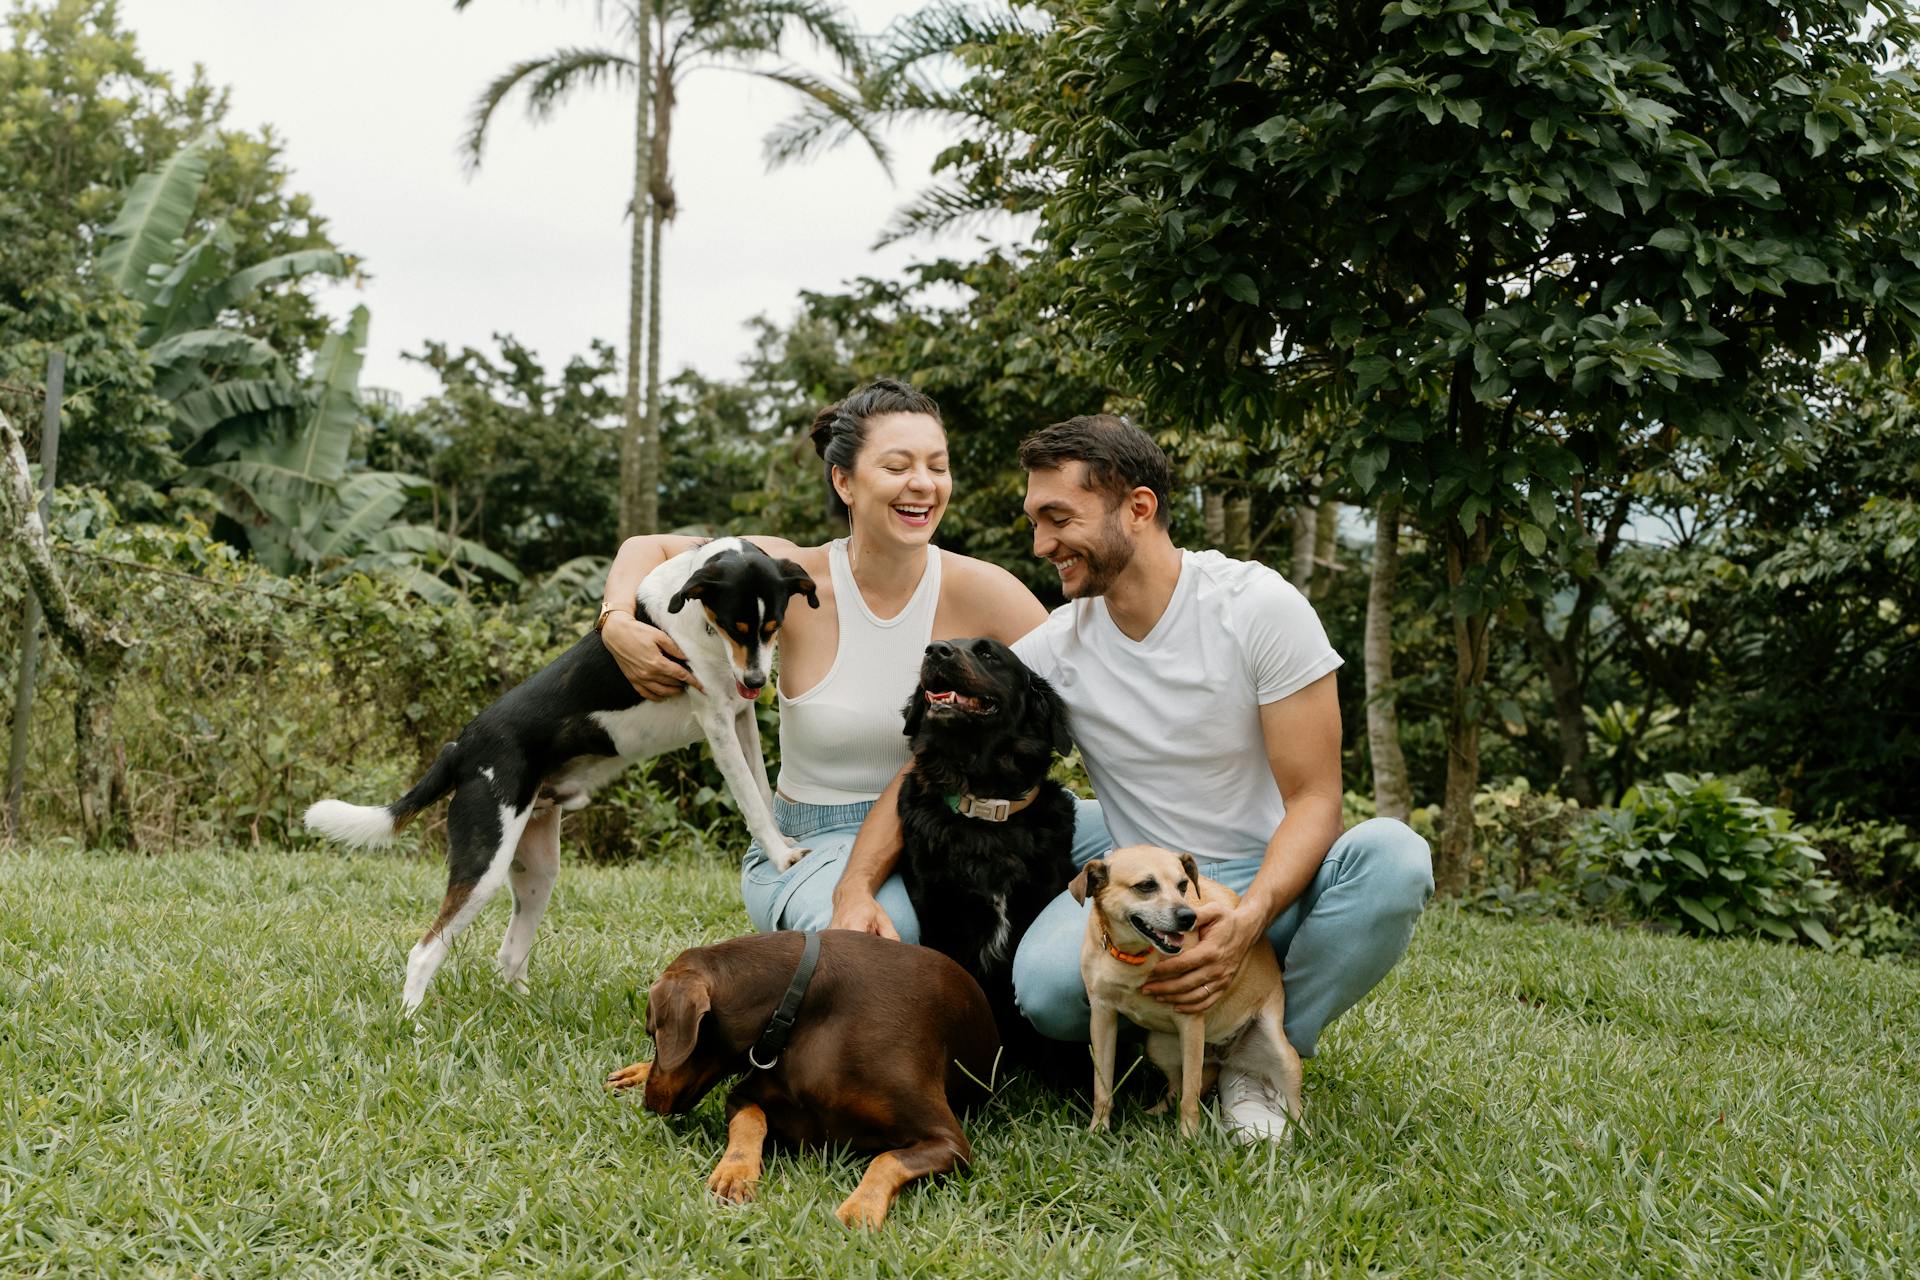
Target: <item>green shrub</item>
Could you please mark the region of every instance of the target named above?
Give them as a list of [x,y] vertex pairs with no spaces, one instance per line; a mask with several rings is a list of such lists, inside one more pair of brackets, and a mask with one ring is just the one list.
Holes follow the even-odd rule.
[[[114,738],[131,831],[139,849],[151,851],[234,843],[270,845],[307,841],[299,818],[309,803],[326,795],[377,804],[399,795],[474,714],[571,644],[593,618],[593,605],[474,600],[427,605],[390,580],[355,575],[333,584],[275,576],[223,543],[189,515],[173,526],[122,523],[105,497],[94,490],[62,489],[55,503],[56,554],[77,597],[136,640],[114,700]],[[567,853],[610,862],[644,856],[664,843],[744,850],[746,839],[728,793],[701,746],[639,764],[565,825]],[[80,831],[74,783],[71,666],[57,646],[46,654],[32,721],[23,827],[36,838],[53,839]],[[17,634],[21,592],[16,575],[0,571],[0,625]],[[445,811],[436,808],[402,844],[438,850]],[[6,642],[0,668],[11,701],[13,646]]]
[[1475,908],[1499,915],[1573,914],[1578,906],[1574,891],[1580,863],[1574,851],[1576,838],[1591,814],[1551,789],[1537,793],[1523,776],[1478,789],[1474,798],[1475,849],[1469,870],[1468,900]]
[[1920,834],[1903,824],[1887,822],[1849,822],[1838,819],[1805,829],[1808,839],[1825,857],[1827,871],[1839,890],[1835,903],[1833,931],[1838,949],[1867,958],[1920,958]]
[[1641,913],[1685,932],[1708,935],[1755,934],[1790,941],[1803,937],[1829,949],[1834,941],[1822,922],[1837,891],[1818,871],[1823,857],[1784,810],[1767,807],[1711,774],[1694,777],[1668,772],[1662,785],[1640,784],[1628,790],[1617,809],[1597,812],[1580,839],[1592,900],[1621,896]]

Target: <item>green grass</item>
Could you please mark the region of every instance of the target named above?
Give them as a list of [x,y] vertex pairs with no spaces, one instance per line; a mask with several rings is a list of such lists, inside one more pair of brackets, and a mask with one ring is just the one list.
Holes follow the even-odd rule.
[[1212,1128],[1191,1144],[1126,1096],[1111,1134],[1087,1134],[1085,1108],[1015,1084],[967,1122],[978,1156],[972,1173],[906,1191],[881,1235],[849,1234],[830,1216],[863,1167],[845,1154],[774,1155],[755,1206],[722,1207],[703,1188],[724,1141],[717,1095],[695,1115],[667,1122],[601,1090],[608,1069],[644,1055],[638,993],[679,948],[745,930],[732,869],[684,862],[620,869],[566,867],[522,998],[498,990],[489,969],[506,914],[499,904],[462,941],[413,1024],[397,1011],[403,953],[438,901],[441,869],[422,860],[295,853],[136,857],[47,852],[0,857],[0,1275],[472,1274],[693,1276],[1794,1275],[1914,1274],[1920,1267],[1920,971],[1824,957],[1806,950],[1508,923],[1435,909],[1396,975],[1327,1034],[1306,1076],[1309,1134],[1289,1149],[1243,1151]]

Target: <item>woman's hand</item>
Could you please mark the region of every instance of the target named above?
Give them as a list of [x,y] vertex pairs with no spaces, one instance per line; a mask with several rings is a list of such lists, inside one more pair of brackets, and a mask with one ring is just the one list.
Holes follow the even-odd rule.
[[828,927],[832,929],[849,929],[872,934],[899,942],[899,936],[884,908],[870,895],[849,896],[845,901],[836,894],[833,914]]
[[603,641],[623,673],[641,696],[653,702],[683,693],[688,683],[705,691],[685,663],[685,655],[667,633],[625,613],[615,613],[608,616],[602,631]]
[[1264,938],[1265,927],[1258,918],[1243,907],[1229,909],[1217,902],[1204,904],[1197,910],[1197,939],[1177,955],[1157,962],[1154,979],[1141,988],[1143,993],[1172,1006],[1178,1013],[1190,1015],[1202,1014],[1224,996],[1252,945]]

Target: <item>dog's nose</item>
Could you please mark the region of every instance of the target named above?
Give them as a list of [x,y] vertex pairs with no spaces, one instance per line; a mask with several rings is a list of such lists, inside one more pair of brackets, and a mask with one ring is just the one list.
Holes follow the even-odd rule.
[[767,677],[762,674],[749,673],[742,682],[747,688],[757,691],[764,687]]
[[929,644],[926,649],[926,654],[930,657],[944,659],[952,657],[955,651],[952,645],[944,641],[936,641]]
[[1192,908],[1182,907],[1175,910],[1173,918],[1177,929],[1182,933],[1192,929],[1197,920],[1197,914]]

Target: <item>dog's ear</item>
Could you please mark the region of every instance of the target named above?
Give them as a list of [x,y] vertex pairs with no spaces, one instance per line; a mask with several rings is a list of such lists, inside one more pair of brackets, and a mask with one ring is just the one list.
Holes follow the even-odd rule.
[[1065,704],[1049,681],[1036,673],[1028,671],[1029,694],[1035,701],[1037,709],[1036,717],[1049,739],[1052,750],[1062,756],[1069,754],[1073,747]]
[[1200,874],[1196,860],[1192,854],[1183,852],[1179,856],[1180,864],[1189,883],[1190,894],[1195,901],[1200,901]]
[[1108,883],[1108,867],[1104,860],[1096,859],[1087,863],[1066,887],[1077,903],[1084,904],[1089,898],[1097,895]]
[[710,562],[694,571],[679,590],[674,593],[668,602],[668,612],[673,615],[679,612],[688,599],[696,599],[702,597],[718,580],[719,574],[712,570]]
[[903,709],[904,726],[903,734],[910,738],[917,735],[925,714],[926,699],[924,686],[916,685],[909,701]]
[[711,1008],[710,990],[704,978],[693,974],[672,974],[661,977],[649,994],[649,1008],[655,1044],[655,1070],[672,1071],[684,1066],[694,1050],[702,1021]]
[[819,603],[816,584],[812,577],[796,562],[786,559],[780,559],[775,562],[790,596],[798,593],[805,597],[811,608],[819,609]]

